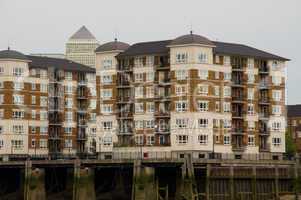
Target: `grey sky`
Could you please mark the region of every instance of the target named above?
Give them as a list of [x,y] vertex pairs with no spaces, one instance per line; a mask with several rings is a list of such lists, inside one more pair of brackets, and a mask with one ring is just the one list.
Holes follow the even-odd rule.
[[170,39],[189,32],[191,24],[195,33],[205,36],[213,40],[242,43],[246,44],[292,59],[288,64],[288,102],[292,104],[301,103],[301,84],[300,80],[301,54],[299,49],[301,45],[301,0],[295,0],[206,0],[130,0],[112,0],[108,1],[102,0],[0,0],[0,49],[6,49],[9,42],[12,48],[27,53],[64,53],[64,45],[67,40],[80,26],[85,25],[97,38],[101,43],[112,40],[117,32],[119,40],[130,43],[145,41]]

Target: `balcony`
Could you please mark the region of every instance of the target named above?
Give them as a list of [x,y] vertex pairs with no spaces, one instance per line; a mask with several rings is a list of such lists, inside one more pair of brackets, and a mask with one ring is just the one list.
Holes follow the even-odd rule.
[[237,135],[243,135],[244,134],[244,130],[243,127],[239,127],[235,128],[232,128],[232,134]]
[[155,117],[160,118],[169,118],[170,117],[170,113],[165,111],[157,111],[159,112],[155,112]]
[[243,96],[232,96],[232,101],[235,103],[243,103],[245,101]]
[[259,147],[259,151],[262,152],[270,152],[270,148],[271,150],[270,145],[269,143],[268,143],[264,145],[260,145]]
[[133,118],[133,113],[131,112],[120,112],[118,116],[120,118],[126,119],[129,118]]
[[156,128],[155,131],[155,133],[160,134],[170,134],[170,129],[168,128]]
[[269,135],[269,131],[268,128],[259,128],[259,135]]
[[259,113],[259,120],[268,120],[269,118],[269,114],[267,113]]
[[241,144],[232,144],[232,151],[241,152],[245,151],[246,148],[247,147]]
[[268,97],[260,97],[259,100],[259,104],[270,104],[269,99]]
[[83,141],[87,140],[86,135],[85,133],[78,133],[77,138],[77,140],[82,140]]
[[269,89],[270,85],[267,81],[261,81],[259,84],[259,89],[264,90]]
[[87,80],[79,80],[78,82],[78,86],[87,86]]
[[261,66],[263,67],[259,67],[259,74],[269,74],[269,70],[267,66]]
[[243,72],[244,70],[243,66],[233,66],[232,69],[232,71]]
[[232,87],[243,87],[244,85],[242,84],[244,84],[242,80],[234,79],[232,81]]
[[233,112],[232,114],[232,118],[237,119],[243,119],[243,117],[245,113],[243,112]]

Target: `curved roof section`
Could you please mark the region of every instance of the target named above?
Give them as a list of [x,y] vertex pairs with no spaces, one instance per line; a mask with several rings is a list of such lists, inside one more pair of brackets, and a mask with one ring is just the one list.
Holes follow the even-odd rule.
[[195,44],[199,44],[209,46],[214,46],[214,45],[210,40],[205,37],[199,35],[193,34],[192,32],[189,34],[178,37],[175,39],[171,41],[170,45],[180,45]]
[[26,56],[20,52],[12,50],[11,51],[8,47],[8,50],[6,50],[0,51],[0,59],[9,59],[24,60],[29,60],[27,56]]
[[120,42],[115,39],[115,41],[109,42],[99,46],[95,51],[95,52],[99,52],[114,51],[123,51],[129,48],[130,46],[129,44],[122,42]]

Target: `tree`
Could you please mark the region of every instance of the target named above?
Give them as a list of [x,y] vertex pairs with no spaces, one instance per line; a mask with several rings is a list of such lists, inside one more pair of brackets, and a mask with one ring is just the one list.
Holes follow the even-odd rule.
[[296,153],[296,145],[293,138],[292,139],[292,134],[288,131],[287,130],[285,139],[286,145],[286,153],[290,159],[291,158],[294,157]]

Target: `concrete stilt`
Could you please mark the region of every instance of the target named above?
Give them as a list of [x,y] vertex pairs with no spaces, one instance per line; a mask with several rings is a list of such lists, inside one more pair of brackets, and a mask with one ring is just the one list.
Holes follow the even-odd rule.
[[46,200],[45,180],[45,173],[44,169],[40,169],[38,168],[32,169],[31,162],[27,160],[25,169],[25,173],[24,199],[27,200]]
[[177,200],[181,200],[185,199],[190,200],[198,200],[198,194],[195,179],[194,173],[194,169],[192,159],[190,154],[186,154],[185,157],[185,161],[182,167],[182,169],[181,178],[177,180],[176,199]]
[[132,199],[135,200],[157,200],[157,194],[156,187],[157,189],[155,178],[155,169],[151,167],[142,166],[140,161],[135,161],[134,164],[134,170],[133,177],[134,175],[133,188],[133,192]]
[[76,161],[74,169],[74,175],[73,194],[73,200],[96,200],[96,197],[94,183],[94,171],[90,168],[81,168],[80,166],[80,162],[78,161]]

